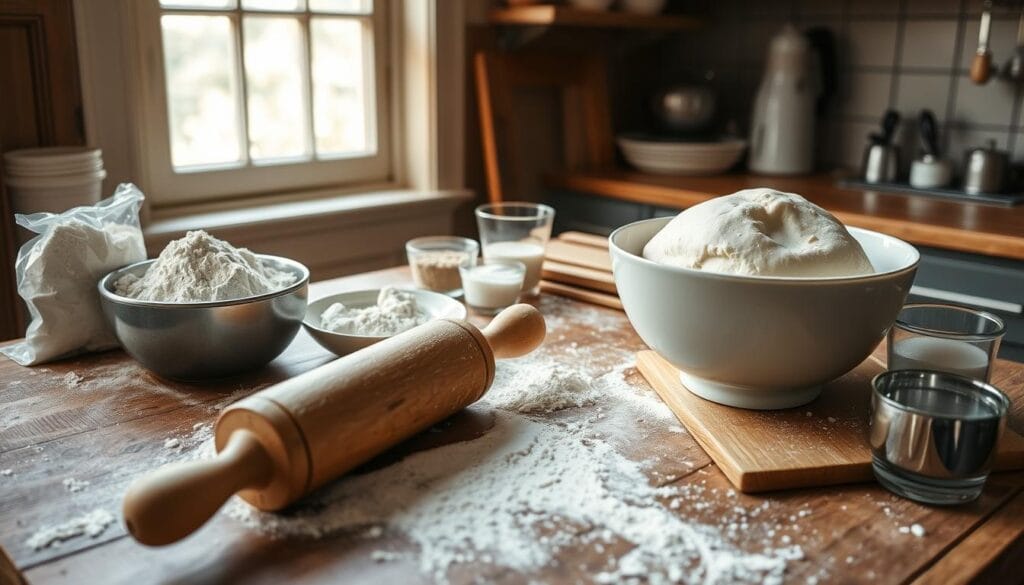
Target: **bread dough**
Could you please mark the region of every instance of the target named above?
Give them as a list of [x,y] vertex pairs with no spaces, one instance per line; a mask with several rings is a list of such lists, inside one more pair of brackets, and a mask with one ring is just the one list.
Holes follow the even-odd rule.
[[685,210],[672,220],[648,242],[643,251],[643,257],[656,262],[678,267],[730,274],[791,277],[823,277],[852,276],[874,273],[873,268],[860,245],[834,216],[798,195],[763,188],[745,190],[710,200]]

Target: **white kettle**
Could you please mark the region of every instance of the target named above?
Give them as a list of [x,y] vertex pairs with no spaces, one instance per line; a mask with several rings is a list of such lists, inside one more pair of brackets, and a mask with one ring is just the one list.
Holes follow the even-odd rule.
[[765,73],[755,100],[751,126],[749,170],[759,173],[782,175],[807,174],[814,168],[815,104],[821,89],[816,73],[814,54],[808,40],[790,24],[771,40]]

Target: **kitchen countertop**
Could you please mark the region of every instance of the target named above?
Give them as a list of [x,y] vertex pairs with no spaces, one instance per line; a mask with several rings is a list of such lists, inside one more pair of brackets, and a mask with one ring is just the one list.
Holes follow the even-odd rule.
[[706,177],[661,176],[620,169],[605,169],[554,174],[546,177],[546,184],[551,187],[643,204],[679,208],[689,207],[716,196],[754,187],[770,187],[800,194],[829,211],[846,224],[886,233],[916,244],[958,251],[1020,260],[1024,260],[1024,205],[1004,207],[968,202],[944,200],[925,196],[842,188],[836,185],[836,176],[826,174],[801,177],[779,177],[735,174]]
[[[409,543],[387,533],[378,541],[344,535],[317,540],[269,540],[221,513],[187,540],[161,549],[145,548],[127,536],[119,520],[95,539],[81,537],[35,552],[24,541],[38,528],[99,508],[119,512],[122,492],[132,479],[156,467],[167,454],[164,439],[190,433],[196,424],[211,424],[222,407],[255,391],[329,361],[332,357],[302,331],[287,351],[263,371],[203,384],[171,383],[150,375],[118,350],[29,369],[0,358],[0,470],[11,469],[10,475],[0,475],[0,564],[0,583],[15,583],[22,574],[30,583],[339,583],[346,582],[429,583],[410,559],[376,563],[371,554],[384,543],[389,550],[409,550]],[[896,498],[873,483],[751,496],[732,493],[731,485],[688,434],[670,431],[665,423],[613,418],[620,404],[605,406],[609,419],[630,421],[622,454],[641,459],[660,453],[644,472],[654,484],[703,488],[699,500],[686,500],[676,513],[690,521],[719,525],[737,507],[765,507],[750,529],[729,532],[729,544],[753,552],[764,547],[762,527],[780,525],[777,536],[800,546],[804,557],[789,561],[786,578],[788,582],[899,583],[957,583],[981,578],[1018,577],[1024,544],[1024,473],[994,474],[979,501],[960,508],[927,507]],[[551,327],[542,351],[556,359],[587,347],[588,359],[612,369],[644,347],[622,313],[544,294],[538,302]],[[488,565],[473,565],[450,574],[453,583],[469,583],[475,577],[489,582],[518,583],[534,580],[558,583],[590,582],[605,566],[605,557],[576,546],[556,552],[558,564],[529,577]],[[483,407],[473,407],[398,448],[400,454],[481,436],[493,422]],[[399,268],[313,284],[311,299],[337,291],[411,282],[407,268]],[[1024,431],[1024,365],[1000,361],[992,381],[1014,397],[1011,426]],[[70,477],[91,482],[87,489],[72,494],[61,482]],[[644,393],[653,392],[633,370],[626,370],[627,380]],[[899,531],[914,523],[926,529],[923,538]],[[571,411],[542,416],[566,420]],[[625,543],[610,550],[622,553],[629,549]]]

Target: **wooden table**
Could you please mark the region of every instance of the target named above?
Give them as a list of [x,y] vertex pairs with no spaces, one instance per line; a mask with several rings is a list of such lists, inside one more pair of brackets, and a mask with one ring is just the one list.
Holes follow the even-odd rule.
[[887,233],[916,244],[985,255],[1024,260],[1024,205],[1004,207],[961,201],[953,201],[899,193],[843,188],[836,185],[836,177],[828,174],[799,177],[778,177],[743,174],[735,174],[706,177],[661,176],[620,169],[603,169],[556,174],[546,178],[548,186],[637,203],[675,208],[686,208],[716,196],[754,187],[768,187],[800,194],[829,211],[846,224]]
[[[97,507],[119,512],[122,491],[133,478],[157,466],[166,453],[164,439],[189,433],[196,423],[211,423],[222,406],[270,384],[333,359],[302,332],[289,349],[263,371],[215,383],[192,385],[162,381],[145,372],[121,352],[115,351],[29,369],[0,360],[0,470],[12,469],[11,476],[0,475],[0,542],[7,557],[0,556],[0,583],[16,583],[21,577],[32,583],[428,583],[411,562],[375,563],[370,556],[375,544],[343,535],[312,541],[267,539],[220,514],[192,537],[164,549],[149,549],[134,542],[117,522],[95,539],[81,537],[35,552],[24,542],[39,526],[59,522]],[[969,506],[948,509],[930,508],[899,499],[872,484],[754,496],[730,495],[728,482],[687,434],[669,431],[663,422],[642,432],[632,428],[624,450],[639,456],[661,453],[657,464],[645,471],[652,482],[671,485],[705,484],[702,507],[681,506],[677,513],[695,521],[714,523],[736,505],[772,504],[758,521],[790,525],[788,518],[800,513],[799,525],[787,529],[806,557],[789,563],[786,581],[804,583],[808,578],[847,583],[958,583],[986,577],[1003,582],[1020,581],[1024,546],[1024,474],[993,475],[980,499]],[[538,304],[553,326],[542,350],[554,357],[583,349],[612,369],[643,347],[622,313],[545,295]],[[559,567],[528,576],[482,567],[453,573],[452,582],[470,582],[474,576],[487,582],[590,582],[598,569],[576,551],[561,552]],[[473,408],[398,449],[407,452],[474,437],[486,432],[488,418]],[[335,291],[409,282],[407,269],[394,269],[316,284],[310,293],[313,298]],[[1010,424],[1024,431],[1024,365],[1000,362],[994,380],[1016,399]],[[88,489],[72,494],[61,483],[67,477],[92,482]],[[898,532],[898,527],[920,523],[928,533],[922,538]],[[740,533],[733,544],[746,550],[759,546]],[[647,386],[635,373],[628,373],[630,383]],[[594,321],[604,324],[598,335]]]

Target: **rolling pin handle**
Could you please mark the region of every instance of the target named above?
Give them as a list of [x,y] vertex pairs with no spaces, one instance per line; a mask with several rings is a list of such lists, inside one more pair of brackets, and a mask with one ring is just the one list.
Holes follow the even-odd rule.
[[127,528],[134,538],[143,544],[154,546],[170,544],[192,533],[208,520],[235,493],[246,488],[259,488],[272,480],[273,463],[254,433],[238,429],[230,437],[224,448],[215,458],[169,465],[137,481],[130,486],[124,498],[123,514]]
[[522,356],[536,349],[544,340],[546,333],[546,326],[543,316],[535,307],[527,304],[516,304],[502,311],[484,328],[482,332],[492,349],[495,358],[512,358]]

